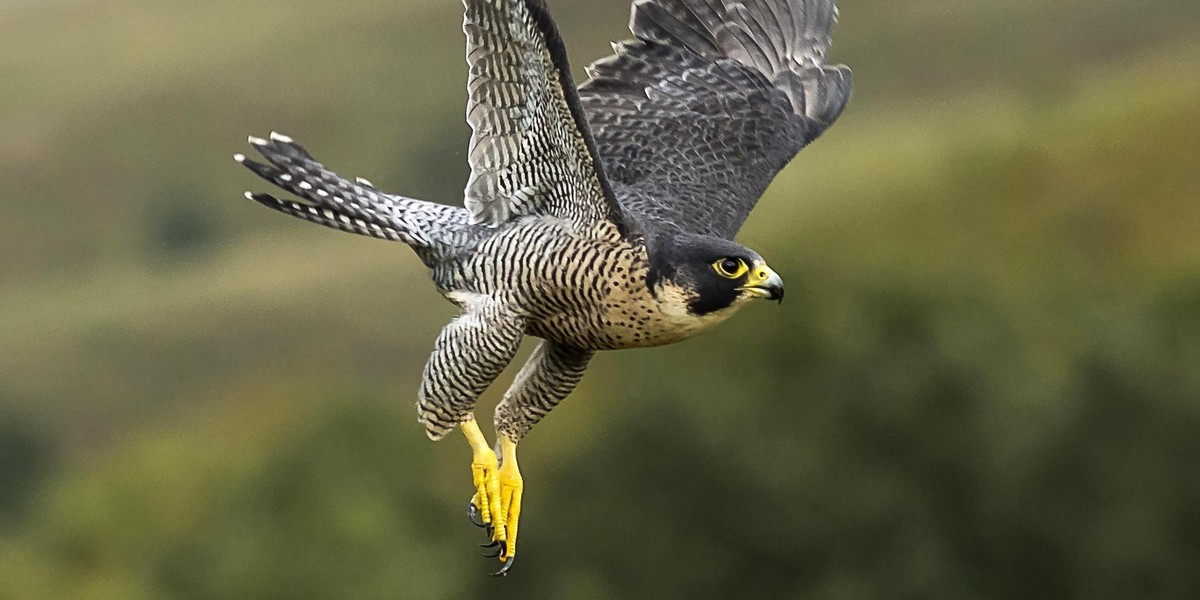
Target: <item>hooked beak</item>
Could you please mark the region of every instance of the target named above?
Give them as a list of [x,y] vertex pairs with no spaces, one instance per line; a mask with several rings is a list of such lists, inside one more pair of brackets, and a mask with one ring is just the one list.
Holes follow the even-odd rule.
[[775,300],[781,303],[784,295],[784,287],[781,277],[765,264],[760,264],[752,269],[748,276],[747,283],[738,289],[753,297]]

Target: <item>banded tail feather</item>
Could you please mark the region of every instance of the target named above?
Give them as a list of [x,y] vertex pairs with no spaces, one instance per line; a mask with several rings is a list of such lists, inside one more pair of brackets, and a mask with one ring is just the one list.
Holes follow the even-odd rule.
[[245,192],[246,198],[285,214],[334,229],[380,239],[410,243],[409,238],[397,229],[382,226],[375,222],[352,217],[334,210],[314,205],[276,198],[270,194]]
[[268,140],[250,136],[249,143],[266,159],[266,163],[251,160],[242,154],[235,155],[235,160],[260,177],[306,201],[302,202],[277,198],[269,194],[246,192],[246,198],[278,211],[314,223],[342,231],[385,240],[402,242],[416,248],[436,248],[446,238],[466,225],[469,217],[464,209],[383,193],[367,180],[360,178],[351,181],[336,174],[314,159],[312,155],[288,136],[272,132]]

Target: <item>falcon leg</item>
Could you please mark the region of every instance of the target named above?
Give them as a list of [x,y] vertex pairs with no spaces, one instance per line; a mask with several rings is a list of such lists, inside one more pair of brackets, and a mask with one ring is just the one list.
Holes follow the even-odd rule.
[[492,575],[497,576],[505,576],[515,561],[518,527],[523,490],[523,480],[519,471],[516,455],[517,442],[501,436],[500,442],[502,459],[498,474],[499,486],[499,511],[496,513],[494,539],[500,542],[501,550],[499,557],[504,563],[503,567]]
[[443,329],[436,342],[434,351],[426,365],[417,405],[419,420],[424,423],[429,437],[436,440],[455,428],[462,430],[472,449],[471,469],[474,492],[468,515],[472,522],[488,529],[488,534],[502,555],[505,551],[507,519],[498,518],[502,511],[502,473],[506,473],[473,416],[476,399],[496,378],[516,353],[523,334],[524,323],[521,318],[507,311],[504,303],[488,298],[474,298],[463,313]]
[[514,561],[523,485],[516,458],[516,442],[503,437],[500,443],[503,461],[498,461],[496,454],[489,446],[476,421],[472,419],[464,423],[461,427],[472,448],[472,474],[476,491],[471,501],[469,515],[474,524],[488,528],[493,542],[482,547],[498,547],[497,555],[505,564],[494,576],[506,575]]
[[[582,376],[593,352],[549,341],[542,341],[515,379],[496,411],[495,423],[499,440],[500,463],[495,479],[495,487],[491,487],[491,479],[482,489],[477,485],[476,506],[489,505],[488,512],[493,547],[498,548],[498,557],[505,565],[493,575],[506,576],[514,563],[523,492],[523,479],[519,471],[516,453],[518,440],[556,405],[572,391]],[[493,488],[498,491],[498,496],[491,496]]]
[[499,464],[495,453],[489,446],[475,419],[471,418],[460,426],[472,448],[472,460],[471,467],[474,486],[476,491],[470,503],[469,516],[473,523],[481,527],[492,527],[493,515],[500,514]]

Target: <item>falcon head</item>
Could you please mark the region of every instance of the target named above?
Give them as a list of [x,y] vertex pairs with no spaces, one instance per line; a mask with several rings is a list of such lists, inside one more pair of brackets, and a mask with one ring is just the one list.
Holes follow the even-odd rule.
[[659,298],[664,291],[682,295],[689,313],[698,316],[703,316],[736,306],[749,299],[759,298],[782,301],[784,290],[782,280],[755,251],[731,241],[706,235],[678,235],[657,246],[651,253],[651,263],[648,281],[651,291]]

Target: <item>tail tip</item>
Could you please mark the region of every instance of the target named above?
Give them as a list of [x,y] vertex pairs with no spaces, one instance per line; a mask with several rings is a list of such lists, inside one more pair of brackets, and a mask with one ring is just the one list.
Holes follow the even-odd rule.
[[246,157],[244,154],[238,153],[233,156],[234,160],[240,164],[244,163],[245,159],[246,161]]
[[269,136],[271,140],[277,142],[287,144],[291,144],[295,141],[290,137],[286,135],[273,131],[272,131]]
[[258,146],[264,146],[268,145],[267,140],[253,136],[248,136],[248,141],[251,145]]

